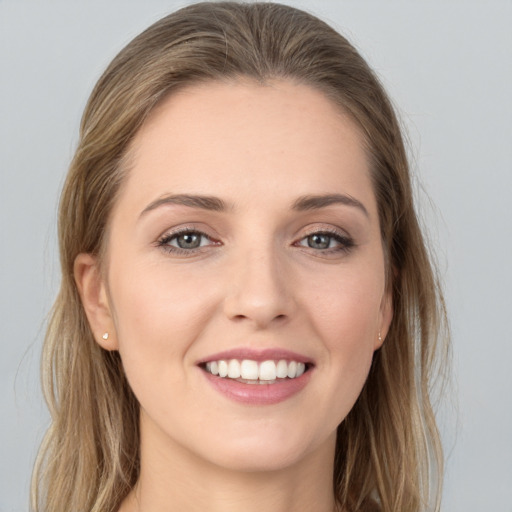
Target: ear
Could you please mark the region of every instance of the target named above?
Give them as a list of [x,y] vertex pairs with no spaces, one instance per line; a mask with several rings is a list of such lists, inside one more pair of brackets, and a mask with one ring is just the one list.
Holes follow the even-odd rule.
[[381,303],[379,315],[379,321],[378,326],[379,330],[374,347],[374,351],[375,350],[379,349],[382,345],[388,333],[393,316],[393,309],[392,292],[391,287],[387,287],[390,288],[385,292]]
[[[76,258],[74,264],[74,277],[81,299],[86,314],[94,337],[97,343],[103,348],[110,351],[118,349],[117,338],[112,313],[111,307],[109,303],[106,284],[100,270],[98,259],[93,255],[85,253],[81,253]],[[107,339],[103,338],[105,333],[108,333]]]

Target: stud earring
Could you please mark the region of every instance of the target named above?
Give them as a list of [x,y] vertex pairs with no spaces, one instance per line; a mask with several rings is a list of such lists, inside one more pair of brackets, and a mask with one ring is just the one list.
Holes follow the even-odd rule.
[[378,339],[381,344],[382,342],[382,338],[381,333],[379,330]]
[[102,337],[104,340],[108,340],[109,336],[109,334],[110,333],[106,332],[102,335]]

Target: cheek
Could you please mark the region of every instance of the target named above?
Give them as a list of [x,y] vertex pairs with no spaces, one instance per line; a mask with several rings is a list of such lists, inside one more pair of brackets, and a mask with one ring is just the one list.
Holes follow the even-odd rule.
[[312,312],[314,324],[333,351],[345,345],[364,345],[371,341],[371,347],[378,334],[378,325],[384,288],[384,280],[381,273],[376,269],[362,266],[362,270],[347,268],[345,272],[339,272],[333,275],[326,275],[323,281],[316,281],[319,292],[311,297],[309,308]]
[[151,334],[151,338],[156,337],[160,333],[165,339],[185,337],[199,322],[204,312],[204,308],[208,301],[208,294],[200,288],[201,282],[186,273],[172,268],[165,264],[159,264],[149,265],[144,262],[139,265],[135,264],[129,265],[130,278],[120,268],[112,272],[110,277],[111,287],[113,292],[112,296],[118,328],[121,329],[121,339],[133,337],[137,332],[139,336]]
[[133,265],[126,273],[121,265],[111,272],[109,277],[119,349],[128,378],[134,389],[147,382],[158,386],[158,381],[175,383],[183,378],[183,363],[187,356],[187,351],[199,336],[212,313],[212,300],[198,288],[199,283],[186,277],[180,278],[180,273],[158,265]]
[[323,391],[329,395],[326,404],[335,404],[336,416],[338,423],[347,415],[357,399],[365,383],[371,364],[375,345],[378,335],[380,311],[384,282],[379,273],[370,271],[348,272],[344,275],[339,274],[336,279],[332,276],[323,282],[323,292],[311,297],[311,318],[310,324],[314,326],[317,336],[322,339],[326,350],[327,358],[319,369],[327,374]]
[[196,289],[196,284],[184,279],[180,281],[179,273],[174,272],[171,279],[169,269],[147,264],[131,267],[129,274],[120,267],[109,275],[112,291],[112,302],[115,308],[115,320],[120,354],[127,379],[142,409],[160,425],[178,425],[179,411],[187,410],[188,404],[186,398],[192,384],[187,369],[191,364],[189,350],[200,335],[211,312],[207,310],[207,298]]

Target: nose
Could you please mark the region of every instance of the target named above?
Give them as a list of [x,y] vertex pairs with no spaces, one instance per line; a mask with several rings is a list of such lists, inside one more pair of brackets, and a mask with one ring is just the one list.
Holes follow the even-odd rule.
[[256,329],[263,329],[275,324],[282,324],[291,318],[295,307],[295,303],[293,291],[293,279],[285,264],[276,252],[270,248],[242,255],[240,253],[232,265],[228,289],[224,302],[224,313],[232,321],[252,323]]

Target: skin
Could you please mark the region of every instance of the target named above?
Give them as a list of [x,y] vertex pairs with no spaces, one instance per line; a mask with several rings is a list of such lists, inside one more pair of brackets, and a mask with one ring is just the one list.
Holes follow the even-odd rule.
[[[247,81],[193,85],[168,98],[153,112],[130,146],[131,167],[111,217],[108,246],[102,266],[92,255],[81,254],[75,262],[75,276],[96,341],[107,350],[119,350],[129,382],[141,405],[141,475],[138,485],[121,506],[121,511],[161,512],[171,510],[204,511],[333,511],[332,478],[336,430],[354,404],[366,380],[374,351],[380,346],[391,321],[392,307],[385,281],[385,269],[376,204],[361,136],[353,122],[321,93],[309,87],[281,80],[263,86]],[[273,405],[243,405],[222,395],[210,385],[196,362],[212,354],[237,347],[282,348],[301,353],[315,362],[307,387],[287,400]],[[224,212],[155,202],[170,194],[214,195],[226,204]],[[292,207],[299,197],[337,193],[351,197],[364,207],[337,203],[300,212]],[[177,238],[169,239],[180,228],[204,231],[199,249],[176,251]],[[314,244],[313,233],[327,233],[328,250]]]

